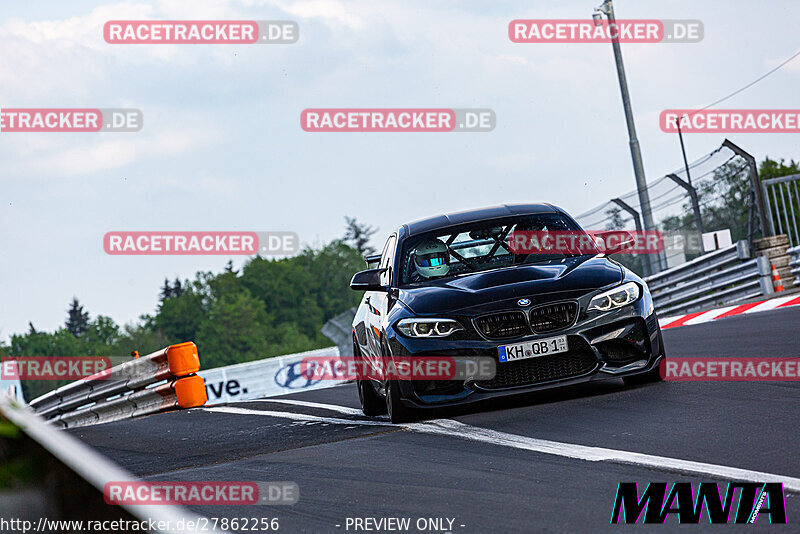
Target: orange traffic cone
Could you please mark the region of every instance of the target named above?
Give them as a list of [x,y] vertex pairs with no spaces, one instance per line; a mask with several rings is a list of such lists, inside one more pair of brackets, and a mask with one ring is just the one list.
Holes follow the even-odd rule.
[[772,273],[772,277],[773,287],[775,292],[780,292],[785,290],[777,270],[773,263],[771,265]]

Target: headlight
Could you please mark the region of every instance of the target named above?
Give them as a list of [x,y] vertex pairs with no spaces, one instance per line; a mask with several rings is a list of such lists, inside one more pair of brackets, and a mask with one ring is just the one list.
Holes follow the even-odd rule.
[[629,282],[622,285],[602,293],[592,298],[588,308],[590,310],[608,311],[619,308],[632,303],[638,299],[641,293],[639,285],[634,282]]
[[425,318],[410,318],[403,319],[397,323],[397,329],[406,336],[429,338],[427,337],[441,338],[446,337],[457,331],[465,329],[456,321],[451,319]]

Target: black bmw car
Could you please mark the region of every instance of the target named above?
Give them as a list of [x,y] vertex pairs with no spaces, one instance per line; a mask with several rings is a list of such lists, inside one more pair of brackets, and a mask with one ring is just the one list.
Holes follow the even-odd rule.
[[554,234],[587,235],[563,209],[547,204],[507,205],[436,216],[401,226],[388,237],[381,255],[367,258],[368,266],[376,267],[355,274],[350,288],[365,292],[353,323],[354,357],[363,362],[381,358],[440,356],[484,356],[496,359],[496,371],[492,379],[440,380],[382,380],[367,376],[357,382],[362,409],[366,415],[388,414],[395,423],[412,420],[420,409],[461,404],[489,398],[619,376],[628,384],[660,380],[659,363],[665,354],[661,333],[648,286],[640,277],[609,257],[593,245],[579,249],[519,250],[511,237],[529,232],[541,238]]

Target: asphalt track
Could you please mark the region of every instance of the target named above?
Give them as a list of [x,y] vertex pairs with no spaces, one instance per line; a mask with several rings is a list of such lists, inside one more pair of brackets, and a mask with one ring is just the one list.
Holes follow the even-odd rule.
[[[221,480],[296,481],[300,488],[300,502],[292,506],[193,507],[207,517],[278,517],[281,532],[367,532],[346,527],[348,518],[411,517],[411,532],[445,532],[441,529],[416,530],[417,518],[452,518],[454,533],[515,532],[598,532],[634,528],[667,532],[678,530],[704,531],[740,528],[800,532],[800,382],[666,382],[626,389],[619,379],[560,390],[494,401],[465,409],[436,411],[429,420],[402,427],[359,415],[356,389],[352,384],[276,398],[181,411],[77,429],[73,433],[133,473],[149,480]],[[727,481],[731,479],[761,479],[782,476],[797,489],[786,492],[788,525],[782,526],[759,520],[757,525],[723,526],[704,524],[679,527],[673,517],[664,525],[609,525],[618,482]],[[800,356],[800,306],[663,330],[669,357]]]

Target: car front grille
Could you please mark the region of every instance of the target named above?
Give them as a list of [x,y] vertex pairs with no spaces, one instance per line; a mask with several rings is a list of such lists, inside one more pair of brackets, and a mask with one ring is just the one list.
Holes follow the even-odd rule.
[[532,329],[536,333],[546,333],[556,331],[570,326],[575,320],[578,310],[578,306],[576,302],[559,302],[561,303],[547,304],[533,308],[530,312],[530,321]]
[[591,349],[587,346],[569,352],[497,364],[497,371],[494,379],[475,382],[476,386],[485,389],[501,389],[543,383],[575,377],[589,373],[597,367],[598,361]]
[[475,319],[475,324],[478,329],[486,338],[493,339],[503,339],[517,337],[527,333],[527,327],[525,315],[522,311],[511,311],[507,312],[502,312],[484,316]]

